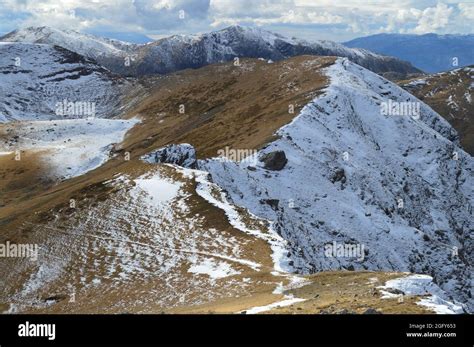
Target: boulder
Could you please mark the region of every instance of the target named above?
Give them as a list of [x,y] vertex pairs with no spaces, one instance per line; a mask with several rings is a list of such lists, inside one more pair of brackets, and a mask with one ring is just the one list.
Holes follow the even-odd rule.
[[274,171],[278,171],[282,170],[285,166],[288,160],[287,159],[284,151],[275,151],[266,154],[261,157],[260,161],[264,163],[264,168],[268,170]]

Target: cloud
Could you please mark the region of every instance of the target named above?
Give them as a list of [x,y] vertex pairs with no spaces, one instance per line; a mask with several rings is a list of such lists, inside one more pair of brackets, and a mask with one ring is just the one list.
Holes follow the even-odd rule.
[[295,1],[291,0],[278,1],[268,0],[255,1],[245,0],[241,1],[223,0],[212,0],[210,9],[213,19],[212,26],[214,27],[223,25],[234,24],[241,22],[259,25],[286,24],[335,24],[342,23],[343,19],[341,16],[329,12],[323,9],[310,9],[295,5]]
[[29,14],[28,18],[22,22],[22,26],[34,26],[49,25],[62,28],[70,28],[80,30],[84,30],[96,27],[100,27],[112,29],[146,32],[166,29],[171,30],[207,21],[210,0],[99,0],[24,0],[20,2],[10,0],[0,1],[0,12],[8,11],[15,12],[21,11]]
[[474,3],[460,3],[458,6],[459,9],[462,16],[468,19],[473,20],[474,20]]
[[269,29],[277,28],[281,32],[289,31],[293,35],[306,37],[314,35],[320,38],[340,40],[383,32],[412,33],[420,33],[434,32],[443,33],[472,32],[472,21],[474,17],[474,4],[452,0],[256,0],[14,0],[0,0],[0,31],[12,30],[19,26],[34,25],[47,25],[84,31],[105,32],[136,32],[153,36],[163,36],[178,33],[189,33],[204,32],[233,24],[262,26]]
[[447,5],[442,3],[438,3],[436,7],[431,7],[424,10],[421,14],[418,24],[414,30],[415,33],[420,34],[435,32],[436,30],[444,28],[448,25],[450,17],[453,12],[453,8]]

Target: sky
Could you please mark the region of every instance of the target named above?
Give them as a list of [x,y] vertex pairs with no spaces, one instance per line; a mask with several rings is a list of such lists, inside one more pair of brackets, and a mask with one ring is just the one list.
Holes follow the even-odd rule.
[[[474,33],[474,0],[459,1],[451,0],[0,0],[0,35],[18,28],[29,26],[49,26],[76,30],[111,37],[118,33],[135,33],[155,39],[176,34],[196,34],[220,29],[233,24],[256,26],[290,36],[308,39],[326,39],[342,42],[358,37],[381,33],[423,34],[427,33],[450,34]],[[132,35],[128,35],[131,41],[135,39]]]

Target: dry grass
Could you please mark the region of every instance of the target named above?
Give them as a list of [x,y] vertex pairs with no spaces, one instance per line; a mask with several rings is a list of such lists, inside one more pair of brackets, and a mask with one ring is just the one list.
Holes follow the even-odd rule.
[[[127,117],[138,115],[143,119],[143,123],[134,128],[124,145],[132,154],[141,155],[152,147],[160,147],[172,143],[189,143],[196,147],[199,157],[203,158],[217,156],[217,150],[227,147],[238,149],[257,149],[272,140],[275,131],[292,120],[306,103],[317,95],[327,84],[327,78],[321,73],[321,69],[333,63],[334,58],[302,56],[272,64],[252,59],[241,60],[241,67],[236,67],[229,63],[213,65],[197,70],[189,70],[159,78],[154,82],[150,97],[146,98],[138,108],[129,113]],[[295,105],[295,114],[289,113],[289,104]],[[185,114],[179,114],[179,105],[185,105]]]
[[[399,302],[398,299],[381,299],[380,291],[375,287],[382,286],[388,280],[404,276],[400,273],[374,272],[360,272],[335,271],[331,272],[322,272],[306,277],[309,283],[297,289],[286,290],[284,294],[291,294],[295,297],[306,300],[289,306],[279,307],[262,313],[267,314],[362,314],[369,309],[374,309],[383,314],[421,314],[434,313],[415,303],[421,298],[414,296],[405,296],[403,302]],[[253,307],[263,306],[283,300],[283,295],[276,295],[269,292],[256,292],[249,296],[236,298],[221,299],[208,304],[192,307],[182,307],[171,310],[167,313],[234,313],[247,310]]]
[[[474,100],[474,92],[469,87],[473,80],[463,68],[456,74],[445,73],[440,75],[436,74],[426,77],[428,84],[415,87],[411,87],[407,90],[434,109],[438,113],[446,119],[459,133],[462,147],[470,154],[474,156],[474,101],[468,102],[465,97],[465,93],[470,93],[471,100]],[[459,110],[454,110],[449,106],[447,100],[451,95],[453,100],[459,106]],[[399,81],[400,86],[411,81]]]

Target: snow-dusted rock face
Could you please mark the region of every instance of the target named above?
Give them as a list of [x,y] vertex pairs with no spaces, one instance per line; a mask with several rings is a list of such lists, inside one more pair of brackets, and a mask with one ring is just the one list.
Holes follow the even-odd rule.
[[[199,162],[200,168],[211,173],[213,181],[226,190],[236,204],[247,208],[256,215],[272,221],[276,230],[288,241],[290,256],[296,269],[303,273],[345,268],[351,270],[393,270],[429,274],[441,288],[472,311],[474,303],[470,293],[472,286],[471,272],[473,259],[472,232],[474,228],[472,210],[474,181],[473,176],[474,162],[471,156],[458,147],[456,133],[449,124],[425,104],[385,79],[345,59],[340,59],[326,70],[331,82],[325,93],[303,108],[299,116],[277,132],[280,138],[260,151],[259,155],[280,150],[284,151],[288,162],[281,171],[266,171],[261,163],[255,168],[248,168],[248,164],[214,160]],[[409,102],[418,105],[419,111],[415,116],[385,115],[382,111],[385,102]],[[280,202],[270,205],[263,202],[270,200]]]
[[[263,58],[273,60],[279,60],[294,56],[306,54],[325,56],[338,56],[347,57],[357,63],[377,72],[396,72],[402,74],[420,72],[408,63],[389,57],[381,56],[365,50],[348,48],[334,42],[326,41],[309,42],[302,40],[292,39],[257,28],[232,26],[222,30],[197,36],[174,36],[157,41],[142,48],[144,60],[138,63],[137,74],[164,73],[189,68],[197,68],[209,64],[232,60],[237,57]],[[153,63],[157,61],[161,62],[159,64]]]
[[22,29],[16,30],[0,38],[0,41],[9,42],[37,43],[42,44],[56,45],[90,58],[98,60],[107,57],[119,56],[121,57],[132,51],[138,47],[138,45],[117,40],[99,37],[92,35],[85,34],[72,30],[61,30],[50,27],[43,26],[41,27],[29,27]]
[[44,27],[37,28],[33,27],[15,31],[1,38],[0,41],[40,43],[47,43],[53,45],[58,45],[93,59],[115,72],[127,75],[137,75],[162,74],[189,68],[196,68],[223,61],[231,61],[236,57],[263,58],[273,60],[279,60],[294,56],[306,54],[324,56],[337,56],[346,57],[358,64],[378,73],[389,73],[401,76],[411,73],[421,72],[408,63],[395,58],[376,54],[363,49],[349,48],[337,43],[329,41],[316,41],[312,42],[290,38],[257,28],[236,26],[232,26],[222,30],[193,36],[177,35],[162,39],[149,44],[139,45],[87,35],[72,31],[65,31]]
[[196,152],[193,146],[189,144],[181,144],[177,145],[170,145],[147,154],[141,157],[143,158],[141,159],[149,163],[163,163],[174,164],[185,168],[196,169],[198,168],[197,163]]
[[41,120],[98,117],[108,117],[113,115],[120,100],[119,90],[126,87],[128,82],[124,79],[113,74],[94,62],[61,47],[39,44],[11,43],[0,43],[0,122],[15,120]]

